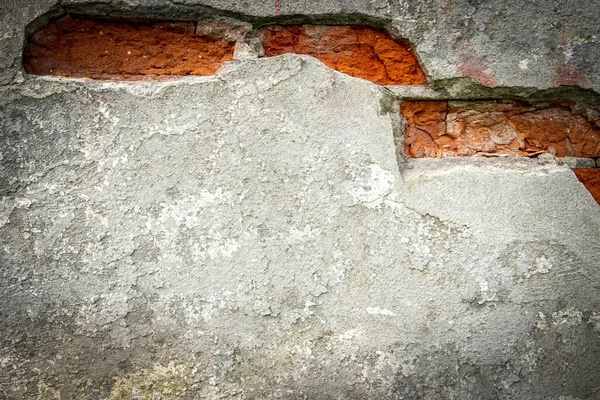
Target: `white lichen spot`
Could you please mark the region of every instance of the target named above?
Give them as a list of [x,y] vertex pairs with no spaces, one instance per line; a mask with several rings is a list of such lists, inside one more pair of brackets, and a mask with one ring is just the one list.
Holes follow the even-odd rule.
[[164,237],[158,242],[159,247],[167,248],[176,251],[168,245],[177,241],[182,231],[186,229],[194,229],[204,232],[200,239],[188,248],[188,253],[196,262],[208,258],[213,259],[223,257],[230,258],[242,246],[235,237],[230,236],[228,232],[224,232],[215,228],[215,216],[219,210],[230,207],[233,196],[230,192],[224,192],[220,187],[213,192],[203,190],[195,196],[189,196],[171,203],[163,203],[158,218],[149,218],[146,222],[146,229],[156,234],[160,233]]
[[82,303],[76,314],[75,319],[76,325],[80,332],[94,332],[108,325],[125,317],[130,310],[128,303],[127,305],[128,298],[125,293],[113,292],[108,292],[97,296],[86,298]]
[[196,371],[189,366],[181,364],[176,364],[172,361],[165,365],[155,363],[152,368],[133,372],[122,376],[117,376],[113,377],[114,384],[111,391],[110,399],[148,399],[171,398],[181,398],[187,392],[189,377]]
[[530,61],[529,59],[524,59],[519,61],[518,65],[521,70],[527,70],[529,69],[528,65]]
[[354,339],[362,333],[359,330],[355,329],[351,329],[349,330],[344,332],[339,335],[338,337],[340,341],[346,341]]
[[371,315],[372,315],[395,316],[396,314],[395,313],[387,309],[379,307],[366,307],[366,312]]
[[53,387],[47,384],[46,382],[42,381],[38,381],[37,386],[39,398],[44,398],[48,399],[61,400],[61,395],[60,390]]
[[400,371],[403,376],[407,377],[415,374],[416,372],[416,367],[414,363],[414,360],[412,360],[408,363],[403,363],[400,368]]
[[105,103],[101,103],[98,109],[98,117],[102,118],[110,122],[115,126],[119,123],[120,119],[119,117],[113,116],[111,118],[111,112],[107,105]]
[[487,292],[489,290],[489,286],[488,282],[484,279],[479,280],[480,288],[481,293]]
[[389,384],[396,378],[400,367],[394,359],[394,357],[389,353],[379,350],[370,356],[374,361],[369,363],[365,363],[361,373],[364,378],[369,379],[378,379]]
[[552,265],[548,259],[544,256],[543,255],[541,256],[536,258],[534,263],[535,269],[537,272],[541,273],[545,273],[549,272],[552,267]]
[[312,228],[308,223],[302,230],[292,226],[289,230],[289,239],[293,242],[300,242],[304,241],[308,239],[312,239],[320,233],[320,230]]
[[535,258],[533,264],[529,270],[524,273],[524,277],[528,278],[536,274],[545,274],[549,272],[552,268],[552,264],[546,256],[542,255]]
[[207,322],[217,318],[227,312],[228,308],[228,298],[231,293],[227,292],[217,296],[213,295],[207,300],[207,304],[202,305],[200,314],[203,320]]
[[29,208],[33,203],[33,201],[29,199],[25,198],[15,198],[15,207],[18,208]]
[[599,333],[600,335],[600,314],[596,313],[597,312],[592,312],[592,314],[589,319],[588,322],[592,327],[594,331]]
[[543,312],[539,312],[538,315],[538,319],[536,323],[536,328],[543,330],[547,329],[547,321],[546,316]]
[[18,360],[15,357],[11,356],[2,356],[4,357],[0,357],[0,368],[6,368],[10,365],[13,369],[16,369],[16,364]]
[[573,308],[568,308],[568,309],[557,311],[552,314],[553,325],[558,326],[566,326],[570,327],[579,325],[582,322],[583,316],[582,312]]
[[491,294],[488,281],[484,279],[480,279],[479,281],[481,297],[477,304],[481,304],[480,305],[487,303],[494,303],[498,301],[496,297],[496,293],[495,292]]

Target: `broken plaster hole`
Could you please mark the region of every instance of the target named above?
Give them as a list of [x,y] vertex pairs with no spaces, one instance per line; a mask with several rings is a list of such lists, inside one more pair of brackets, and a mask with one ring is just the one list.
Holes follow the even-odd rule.
[[255,52],[256,56],[275,56],[286,53],[293,53],[314,56],[332,69],[382,85],[401,85],[424,84],[427,80],[410,46],[391,37],[388,32],[363,26],[295,25],[285,26],[279,25],[266,27],[254,32],[249,24],[231,25],[223,21],[179,22],[165,21],[151,22],[107,21],[81,16],[65,16],[54,20],[33,34],[24,52],[24,68],[27,73],[38,75],[49,75],[103,79],[124,79],[131,80],[169,76],[214,75],[223,64],[235,58],[236,45]]
[[272,26],[262,29],[262,34],[264,51],[266,56],[272,56],[288,53],[304,54],[315,57],[329,67],[349,75],[365,79],[381,85],[414,85],[425,84],[427,80],[413,51],[407,44],[394,40],[388,32],[363,26],[294,25],[296,26]]
[[594,199],[600,204],[600,168],[578,168],[573,170],[578,179],[588,190]]
[[539,107],[516,101],[447,101],[404,101],[401,106],[401,113],[406,122],[404,137],[404,152],[407,156],[416,158],[431,157],[435,158],[472,156],[499,157],[529,157],[547,153],[563,158],[573,170],[578,179],[600,205],[600,110],[581,108],[570,102],[560,102]]
[[24,68],[27,73],[39,75],[51,75],[105,79],[141,79],[148,76],[214,75],[224,62],[232,60],[235,44],[235,37],[223,35],[225,30],[215,29],[213,35],[206,29],[202,32],[198,32],[195,22],[162,22],[142,23],[101,21],[83,17],[66,16],[53,22],[33,34],[24,53]]
[[402,115],[407,122],[404,137],[405,153],[410,157],[434,157],[479,156],[533,156],[543,153],[551,153],[558,157],[600,158],[600,121],[595,110],[578,107],[570,103],[556,103],[539,107],[516,101],[404,101],[401,106]]

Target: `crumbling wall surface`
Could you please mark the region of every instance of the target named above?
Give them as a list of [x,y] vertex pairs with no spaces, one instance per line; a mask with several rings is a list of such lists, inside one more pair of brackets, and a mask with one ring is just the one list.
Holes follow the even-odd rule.
[[[600,88],[597,2],[366,1],[90,0],[7,1],[0,6],[0,399],[600,399],[600,207],[578,179],[598,188],[598,92]],[[165,20],[170,28],[195,24],[195,32],[231,23],[249,33],[208,72],[216,75],[132,81],[25,75],[22,53],[35,30],[65,13],[103,23],[154,24]],[[315,58],[293,53],[257,59],[259,32],[305,32],[295,38],[306,42],[315,31],[346,32],[360,26],[387,29],[393,38],[406,40],[421,63],[429,86],[385,87],[332,70]],[[492,148],[475,148],[467,134],[495,142]],[[531,156],[543,151],[555,152],[534,158],[499,158],[504,155]],[[442,158],[450,154],[493,157]],[[519,96],[539,96],[533,105]],[[130,51],[118,47],[120,59]]]
[[406,161],[397,157],[394,140],[402,125],[398,102],[389,91],[369,82],[337,73],[308,56],[286,55],[231,65],[216,76],[165,82],[98,82],[51,77],[28,78],[23,84],[1,89],[0,128],[2,142],[0,224],[0,397],[14,399],[92,398],[96,399],[337,398],[341,399],[462,398],[593,399],[600,393],[600,301],[598,294],[600,254],[600,208],[567,167],[528,160],[427,159]]
[[[0,8],[0,82],[10,82],[19,70],[24,34],[23,26],[46,12],[57,13],[93,14],[103,16],[185,20],[199,20],[211,14],[237,17],[260,25],[281,22],[308,23],[312,22],[346,24],[351,23],[374,25],[387,28],[395,37],[406,38],[412,43],[426,73],[443,88],[453,92],[462,90],[471,80],[487,86],[544,89],[565,85],[572,85],[600,91],[600,59],[598,30],[600,11],[600,2],[580,0],[561,1],[555,0],[530,1],[510,0],[481,1],[469,0],[448,1],[444,0],[404,1],[374,0],[365,1],[347,0],[309,0],[297,1],[279,0],[257,1],[217,0],[105,0],[100,2],[93,0],[4,0]],[[469,77],[465,82],[452,78]]]

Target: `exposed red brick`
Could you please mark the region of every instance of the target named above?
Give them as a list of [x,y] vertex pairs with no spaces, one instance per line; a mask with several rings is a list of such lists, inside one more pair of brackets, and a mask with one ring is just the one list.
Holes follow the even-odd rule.
[[412,157],[437,157],[440,147],[434,142],[447,132],[446,120],[447,112],[447,102],[431,101],[414,101],[403,103],[402,112],[408,123],[405,130],[405,152]]
[[197,34],[195,22],[163,22],[145,23],[100,21],[87,18],[66,16],[49,24],[35,33],[31,39],[24,53],[24,67],[27,73],[42,75],[55,75],[109,79],[140,79],[148,75],[154,76],[177,75],[210,75],[215,73],[225,61],[232,60],[235,43],[234,35],[229,34],[216,37],[208,33],[222,33],[226,30],[218,26],[208,26]]
[[393,39],[388,32],[361,26],[296,25],[292,26],[270,26],[262,29],[263,45],[266,56],[274,56],[289,53],[303,54],[315,57],[331,68],[355,77],[363,78],[382,85],[401,85],[424,84],[427,80],[414,54],[409,46]]
[[579,180],[588,190],[592,195],[596,201],[600,204],[600,168],[580,168],[578,169],[573,169],[576,175]]
[[589,116],[567,105],[553,105],[543,108],[536,108],[520,102],[475,102],[449,103],[445,101],[408,101],[402,103],[402,113],[407,122],[405,133],[405,153],[411,157],[442,157],[483,155],[484,156],[504,155],[511,156],[526,156],[542,152],[550,152],[557,156],[592,157],[600,157],[600,129],[595,121],[590,121]]

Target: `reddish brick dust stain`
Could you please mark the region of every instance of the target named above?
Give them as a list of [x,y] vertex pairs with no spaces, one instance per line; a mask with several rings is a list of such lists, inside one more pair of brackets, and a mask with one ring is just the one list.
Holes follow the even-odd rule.
[[549,152],[561,157],[567,156],[582,157],[600,157],[600,121],[590,120],[583,110],[578,110],[574,105],[564,104],[557,104],[542,108],[536,108],[520,102],[486,102],[404,101],[401,107],[401,112],[407,123],[405,131],[405,153],[410,157],[490,156],[498,155],[511,156],[528,156],[543,152]]
[[275,15],[279,15],[281,11],[281,4],[280,0],[275,0]]
[[413,85],[424,84],[428,81],[420,66],[418,61],[410,47],[393,39],[388,32],[361,26],[296,25],[290,26],[270,26],[262,29],[263,45],[266,56],[275,56],[287,53],[305,54],[315,57],[329,67],[349,75],[369,80],[375,83],[383,85]]
[[470,77],[479,83],[489,87],[497,87],[498,83],[496,79],[491,75],[491,70],[482,63],[480,62],[466,62],[459,66],[458,70],[461,75]]
[[42,75],[53,75],[107,79],[142,79],[147,76],[162,77],[172,75],[212,75],[221,67],[222,63],[233,59],[235,42],[230,39],[196,35],[194,22],[161,22],[145,23],[100,21],[87,18],[66,16],[51,23],[34,34],[24,53],[24,68],[27,73]]
[[564,62],[557,65],[556,70],[556,74],[555,78],[553,82],[554,86],[568,85],[573,86],[578,86],[586,88],[590,86],[589,79],[584,75],[575,70],[577,69],[568,62]]
[[579,180],[588,190],[596,201],[600,204],[600,168],[582,168],[578,169],[573,169],[573,171]]

